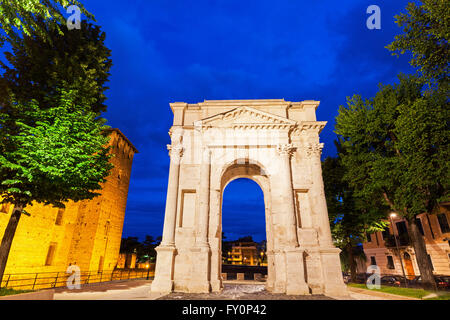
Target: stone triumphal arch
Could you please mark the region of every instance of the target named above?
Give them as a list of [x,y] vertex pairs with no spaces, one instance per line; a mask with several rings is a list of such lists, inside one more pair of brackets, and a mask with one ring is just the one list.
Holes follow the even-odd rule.
[[317,101],[288,102],[283,100],[226,100],[222,101],[206,101],[197,104],[179,103],[170,103],[174,116],[173,125],[170,130],[171,143],[168,147],[171,159],[162,242],[158,248],[155,278],[152,284],[152,291],[167,292],[173,291],[190,292],[202,292],[219,291],[223,288],[221,276],[222,197],[225,186],[235,179],[244,177],[254,180],[263,190],[266,215],[268,274],[266,288],[275,293],[344,295],[346,291],[340,268],[339,249],[335,248],[332,241],[323,184],[320,157],[323,144],[319,142],[319,134],[327,122],[316,121]]

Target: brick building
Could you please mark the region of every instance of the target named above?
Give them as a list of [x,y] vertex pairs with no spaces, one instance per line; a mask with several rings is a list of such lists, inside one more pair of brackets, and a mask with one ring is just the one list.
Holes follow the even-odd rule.
[[[381,274],[392,274],[403,275],[399,257],[399,253],[401,257],[406,276],[412,278],[420,274],[416,259],[414,250],[411,244],[407,233],[408,229],[408,223],[403,219],[393,218],[393,226],[391,225],[384,232],[378,232],[368,235],[369,240],[363,244],[364,251],[367,258],[365,266],[376,265],[380,268]],[[436,214],[425,214],[418,215],[417,220],[419,228],[424,238],[426,244],[426,248],[433,267],[434,274],[439,275],[450,275],[450,210],[450,203],[443,203]],[[395,241],[393,234],[397,235],[399,245],[400,253],[397,252]]]
[[[5,274],[52,272],[64,272],[69,265],[75,264],[79,266],[82,272],[110,270],[115,269],[118,259],[126,205],[133,157],[137,150],[125,136],[117,129],[112,129],[110,142],[114,156],[111,160],[114,166],[101,191],[101,195],[93,199],[77,202],[67,202],[65,210],[39,204],[35,204],[25,209],[31,216],[22,215],[13,240],[6,268]],[[12,205],[4,204],[0,206],[0,238],[2,237],[12,211]]]

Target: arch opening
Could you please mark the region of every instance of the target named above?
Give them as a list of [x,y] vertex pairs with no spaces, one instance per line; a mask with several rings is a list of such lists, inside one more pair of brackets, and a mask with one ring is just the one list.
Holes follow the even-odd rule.
[[221,185],[220,215],[222,231],[221,248],[222,255],[221,270],[224,280],[232,280],[237,279],[242,280],[258,280],[263,281],[267,278],[269,266],[267,252],[270,240],[270,224],[269,220],[270,210],[270,194],[269,180],[263,168],[259,165],[248,161],[236,161],[226,167],[222,174]]
[[247,178],[237,178],[227,185],[223,193],[222,210],[222,265],[267,266],[266,247],[266,229],[265,216],[264,195],[260,186],[255,182]]

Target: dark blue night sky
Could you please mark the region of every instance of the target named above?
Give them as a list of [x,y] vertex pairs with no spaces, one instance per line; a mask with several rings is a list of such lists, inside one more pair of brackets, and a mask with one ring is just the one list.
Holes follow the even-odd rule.
[[[396,58],[385,48],[401,30],[394,23],[394,15],[404,10],[408,0],[383,1],[349,0],[344,1],[326,0],[280,0],[276,1],[262,0],[198,0],[194,1],[176,0],[122,0],[94,1],[85,1],[87,9],[93,13],[107,35],[107,46],[112,49],[113,66],[107,96],[109,125],[121,129],[139,150],[134,160],[123,236],[138,236],[142,239],[147,234],[157,236],[162,234],[169,160],[166,144],[170,143],[168,133],[173,117],[168,103],[178,101],[194,103],[209,99],[284,99],[294,101],[314,99],[322,101],[317,114],[318,119],[330,121],[320,136],[325,145],[323,156],[335,155],[333,126],[339,105],[345,104],[346,97],[358,93],[368,97],[376,93],[378,83],[394,83],[399,72],[412,73],[408,56]],[[257,241],[265,238],[264,209],[262,192],[254,182],[245,179],[233,181],[225,190],[223,214],[223,230],[229,240],[251,234]],[[382,30],[366,29],[367,7],[376,3],[381,8]]]

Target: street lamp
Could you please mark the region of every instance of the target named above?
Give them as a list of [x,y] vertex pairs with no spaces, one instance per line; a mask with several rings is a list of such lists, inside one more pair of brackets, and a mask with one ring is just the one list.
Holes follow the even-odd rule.
[[394,237],[397,250],[397,252],[400,262],[405,282],[405,286],[408,287],[407,281],[402,260],[400,253],[400,251],[397,237],[395,234],[395,230],[393,222],[393,218],[397,217],[397,215],[396,213],[392,213],[388,216],[390,216],[390,219]]
[[147,271],[147,275],[146,279],[149,280],[149,274],[150,268],[149,259],[146,265]]

